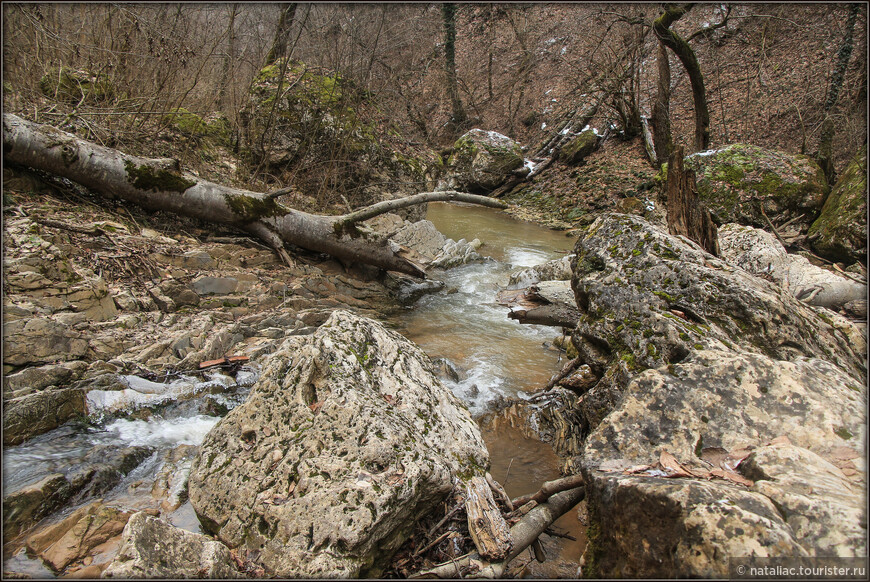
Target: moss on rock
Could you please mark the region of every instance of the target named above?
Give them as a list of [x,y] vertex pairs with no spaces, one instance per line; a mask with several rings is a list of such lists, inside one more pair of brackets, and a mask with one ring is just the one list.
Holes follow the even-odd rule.
[[570,165],[576,165],[581,163],[584,159],[598,148],[600,141],[599,137],[594,129],[586,129],[579,134],[562,147],[559,153],[559,160]]
[[866,179],[867,163],[867,149],[865,144],[852,160],[832,190],[818,219],[811,225],[808,234],[811,239],[815,238],[813,245],[815,252],[833,260],[852,262],[857,260],[866,261],[867,253],[866,239],[867,225]]
[[795,218],[802,231],[806,229],[820,210],[828,192],[828,187],[823,172],[816,162],[807,156],[770,150],[747,144],[735,143],[719,149],[700,152],[687,156],[685,160],[686,168],[696,171],[698,191],[701,198],[723,223],[732,222],[758,227],[767,226],[761,208],[770,217],[775,216],[783,222]]
[[45,96],[74,104],[82,102],[95,103],[113,100],[115,94],[114,86],[106,75],[93,73],[89,71],[73,69],[68,67],[55,67],[48,70],[41,79],[39,85],[41,91]]

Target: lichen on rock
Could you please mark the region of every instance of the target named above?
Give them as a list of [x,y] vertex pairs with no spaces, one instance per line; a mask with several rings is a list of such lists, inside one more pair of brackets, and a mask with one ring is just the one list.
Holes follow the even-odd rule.
[[515,141],[497,132],[478,129],[473,129],[456,140],[453,146],[453,152],[447,161],[445,170],[446,176],[445,183],[447,188],[457,189],[471,192],[490,191],[502,184],[514,171],[522,167],[524,163],[522,149]]
[[272,355],[247,401],[228,414],[207,436],[192,467],[189,482],[190,500],[205,527],[230,547],[244,546],[259,551],[260,561],[269,573],[283,577],[349,577],[376,575],[406,537],[415,519],[441,500],[459,480],[483,473],[489,462],[478,428],[465,407],[435,376],[428,358],[413,344],[374,321],[337,310],[313,335],[290,338]]

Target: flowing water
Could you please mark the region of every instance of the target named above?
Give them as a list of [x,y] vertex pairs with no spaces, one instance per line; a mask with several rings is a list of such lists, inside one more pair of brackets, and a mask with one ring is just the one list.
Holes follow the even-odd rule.
[[[507,318],[508,309],[496,304],[496,294],[514,270],[565,256],[573,247],[572,237],[518,221],[500,211],[473,206],[432,203],[426,216],[447,236],[456,240],[479,238],[485,243],[478,251],[492,260],[451,269],[441,274],[450,292],[426,296],[394,322],[401,332],[419,345],[433,358],[446,358],[459,370],[459,381],[447,383],[479,419],[502,397],[521,397],[542,387],[560,367],[560,354],[543,346],[559,333],[553,327],[525,326]],[[115,450],[133,446],[147,447],[154,452],[102,497],[109,504],[130,510],[153,506],[152,486],[164,465],[167,452],[181,445],[198,445],[222,415],[245,399],[258,374],[254,367],[230,376],[218,372],[205,377],[180,377],[168,383],[155,383],[133,376],[124,377],[125,390],[94,390],[88,393],[88,409],[96,412],[96,422],[67,425],[3,451],[4,495],[8,495],[53,473],[73,474],[93,458],[85,458],[98,447]],[[558,462],[551,448],[507,423],[483,422],[482,430],[492,458],[492,472],[512,497],[535,491],[544,481],[558,477]],[[567,564],[577,562],[583,545],[583,533],[575,514],[569,513],[556,524],[581,540],[575,543],[549,541],[544,543],[551,560],[542,565],[532,564],[526,574],[538,577],[574,576]],[[41,577],[52,575],[40,563],[20,553],[7,557],[5,568]],[[199,523],[188,501],[168,517],[175,526],[199,532]],[[173,471],[184,473],[189,470],[189,460]]]
[[573,239],[561,233],[516,220],[501,211],[477,206],[430,203],[427,218],[443,233],[454,240],[479,238],[484,244],[477,252],[493,260],[453,268],[438,275],[446,284],[448,291],[423,297],[398,321],[399,331],[422,347],[431,358],[446,358],[459,370],[460,382],[447,382],[457,395],[465,401],[475,416],[480,416],[502,397],[522,396],[543,386],[558,369],[560,354],[543,347],[559,334],[553,327],[523,325],[507,318],[508,309],[495,303],[499,289],[506,287],[511,271],[564,257],[573,247]]
[[[551,447],[516,426],[517,418],[505,423],[499,415],[485,414],[504,397],[523,397],[543,387],[564,363],[559,353],[544,346],[558,335],[558,329],[550,327],[523,325],[507,317],[508,309],[495,303],[498,291],[506,287],[512,271],[563,257],[572,250],[575,239],[565,234],[516,220],[503,212],[478,206],[430,203],[427,218],[443,233],[454,240],[479,238],[484,244],[477,252],[493,260],[451,269],[436,276],[445,281],[448,291],[423,297],[398,320],[399,331],[419,345],[432,358],[446,358],[459,372],[459,381],[445,381],[480,420],[483,435],[491,456],[491,472],[512,497],[536,491],[543,482],[559,477],[558,460]],[[524,575],[549,578],[576,577],[576,566],[585,545],[585,533],[575,513],[570,512],[556,522],[557,528],[575,537],[576,541],[543,537],[548,560],[542,564],[531,562]]]

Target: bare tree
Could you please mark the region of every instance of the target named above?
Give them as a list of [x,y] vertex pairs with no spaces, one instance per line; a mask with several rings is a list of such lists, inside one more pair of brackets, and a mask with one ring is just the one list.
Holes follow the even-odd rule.
[[276,31],[272,45],[265,59],[264,65],[267,66],[273,64],[280,58],[288,56],[289,43],[288,45],[289,34],[294,22],[295,14],[297,7],[297,3],[287,3],[282,6]]
[[452,3],[443,3],[441,7],[444,30],[444,46],[446,81],[448,94],[451,102],[452,114],[452,124],[459,130],[464,127],[467,120],[467,115],[459,96],[457,80],[455,57],[456,23],[456,5]]
[[660,166],[669,158],[672,147],[672,138],[670,120],[670,85],[671,77],[669,60],[666,45],[660,41],[658,43],[657,62],[658,78],[657,76],[656,94],[652,112],[653,130],[653,138],[655,150],[655,163]]
[[653,29],[657,37],[662,43],[673,51],[683,65],[690,80],[695,111],[695,150],[704,150],[708,148],[710,140],[710,118],[703,78],[697,58],[689,43],[670,28],[672,24],[681,18],[692,8],[693,4],[676,5],[668,4],[660,16],[653,22]]
[[824,118],[817,157],[817,161],[824,171],[829,184],[833,184],[835,177],[835,172],[833,164],[832,145],[835,129],[832,111],[837,102],[851,54],[853,49],[853,32],[860,5],[854,2],[850,7],[843,39],[837,53],[835,65],[831,80],[827,98],[824,105]]

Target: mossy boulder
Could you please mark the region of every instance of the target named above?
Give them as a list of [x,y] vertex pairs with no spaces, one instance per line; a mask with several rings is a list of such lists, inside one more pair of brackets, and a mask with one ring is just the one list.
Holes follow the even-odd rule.
[[386,131],[376,121],[380,115],[371,94],[361,90],[351,81],[332,71],[310,67],[303,61],[281,59],[259,71],[250,90],[248,104],[241,112],[244,153],[250,162],[277,176],[286,175],[300,190],[316,193],[324,204],[340,202],[343,196],[352,204],[365,204],[379,200],[385,190],[401,191],[405,195],[425,180],[425,164],[402,150],[404,141],[397,132]]
[[817,358],[829,360],[857,378],[867,375],[862,350],[831,322],[783,288],[732,266],[639,217],[625,214],[603,214],[577,240],[572,261],[572,287],[582,315],[571,339],[585,361],[603,377],[578,406],[578,415],[589,429],[598,424],[620,398],[625,378],[646,369],[675,364],[699,349],[729,350],[763,354],[775,359]]
[[227,146],[231,144],[232,131],[231,124],[223,113],[210,113],[204,117],[183,107],[176,107],[163,117],[164,123],[170,126],[184,135],[202,141],[207,140],[210,144]]
[[447,186],[453,188],[475,192],[490,191],[502,184],[516,170],[524,165],[522,148],[515,141],[497,132],[478,129],[472,129],[457,140],[453,146],[453,152],[446,162]]
[[773,221],[780,224],[793,219],[801,232],[805,232],[821,210],[829,189],[823,172],[816,162],[807,156],[770,150],[748,144],[736,143],[718,149],[695,153],[685,157],[685,167],[696,172],[698,191],[701,198],[721,223],[734,222],[745,225],[759,227],[767,226],[764,214]]
[[95,103],[110,101],[115,97],[115,87],[106,75],[65,67],[49,69],[41,79],[39,84],[41,92],[48,97],[74,104],[82,102]]
[[811,226],[808,233],[816,253],[831,259],[844,262],[866,261],[867,255],[867,210],[866,191],[867,149],[865,145],[850,163],[832,190],[819,217]]
[[586,129],[569,140],[561,149],[558,156],[558,159],[568,165],[576,165],[581,164],[586,157],[598,149],[600,142],[600,137],[594,129]]

